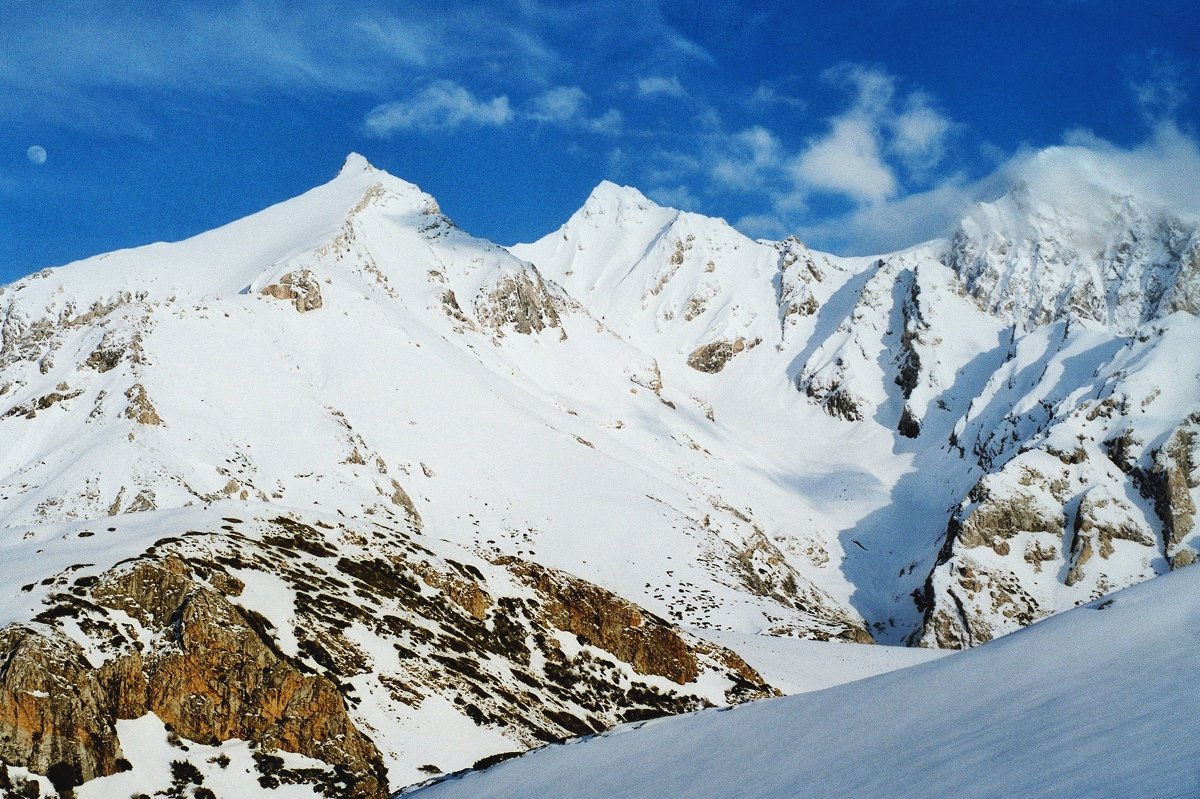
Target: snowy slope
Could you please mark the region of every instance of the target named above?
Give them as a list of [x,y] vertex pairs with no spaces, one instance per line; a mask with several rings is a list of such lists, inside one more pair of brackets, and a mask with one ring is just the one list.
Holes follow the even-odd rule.
[[[814,252],[797,240],[751,241],[722,221],[657,206],[633,189],[603,183],[562,228],[536,243],[504,249],[458,229],[420,189],[352,157],[329,184],[194,239],[101,255],[0,288],[0,559],[15,566],[0,584],[0,622],[19,632],[82,577],[104,580],[121,560],[145,557],[164,524],[220,547],[258,548],[253,536],[223,519],[242,519],[260,533],[281,517],[313,529],[379,530],[479,570],[481,591],[513,598],[512,562],[585,581],[639,608],[637,618],[659,618],[744,652],[777,688],[806,691],[918,661],[921,654],[811,648],[829,640],[965,648],[1192,562],[1200,548],[1200,363],[1195,222],[1097,178],[1095,171],[1050,152],[1011,194],[973,210],[953,238],[878,257],[846,259]],[[425,675],[426,712],[400,711],[377,685],[358,717],[398,788],[423,776],[574,730],[606,728],[638,702],[618,696],[602,709],[557,708],[577,721],[467,711],[467,693],[511,709],[520,678],[502,675],[454,692]],[[265,555],[263,576],[248,592],[275,630],[255,633],[290,658],[300,653],[291,609],[305,582]],[[680,702],[736,700],[705,677]],[[337,679],[396,677],[375,665]],[[364,646],[330,627],[338,651]],[[94,632],[65,625],[80,645]]]
[[[728,480],[723,459],[751,460],[740,441],[705,418],[705,406],[682,387],[656,385],[653,360],[602,326],[528,265],[455,229],[416,188],[353,161],[330,186],[195,240],[156,248],[172,274],[214,274],[212,283],[167,286],[142,250],[78,264],[9,289],[4,402],[1,504],[7,524],[93,518],[107,513],[219,501],[227,496],[363,514],[417,516],[441,535],[497,553],[538,554],[539,561],[585,575],[672,618],[759,631],[768,627],[863,639],[862,623],[844,601],[851,588],[831,573],[824,537],[805,528],[805,508],[767,476]],[[244,239],[292,238],[283,260],[233,270],[223,257]],[[302,216],[319,203],[330,238],[303,238],[274,219]],[[111,300],[109,262],[116,260],[130,295]],[[805,554],[785,560],[773,538]]]
[[[1071,530],[1086,486],[1095,501],[1111,495],[1144,548],[1093,559],[1064,592],[1074,538],[1036,543],[1037,570],[1015,547],[1001,581],[1056,578],[1031,615],[977,603],[995,633],[1159,572],[1190,546],[1194,520],[1164,500],[1143,499],[1164,443],[1196,411],[1193,372],[1177,370],[1195,336],[1192,313],[1160,316],[1179,302],[1130,309],[1116,290],[1112,318],[1151,317],[1135,337],[1056,305],[1067,321],[1024,330],[1006,310],[991,307],[971,266],[953,258],[965,240],[986,254],[1009,240],[1048,253],[1047,239],[1096,242],[1126,230],[1106,209],[1083,214],[1098,188],[1066,194],[1061,214],[1036,173],[1016,194],[976,210],[957,238],[874,259],[841,259],[812,252],[798,241],[753,242],[719,221],[659,207],[634,190],[603,183],[563,228],[537,243],[512,248],[525,262],[454,227],[421,190],[352,157],[336,179],[294,200],[189,241],[100,256],[5,287],[0,389],[0,508],[6,525],[95,518],[111,513],[241,498],[410,519],[467,546],[536,559],[595,581],[676,620],[699,627],[897,642],[922,634],[948,602],[953,525],[965,521],[983,489],[1021,484],[1023,450],[1074,452],[1061,441],[1083,434],[1108,442],[1128,419],[1124,466],[1094,455],[1068,491],[1047,492],[1047,507]],[[1104,268],[1174,288],[1164,296],[1186,297],[1195,264],[1132,257]],[[1115,405],[1118,416],[1098,432],[1079,428],[1086,398]],[[987,262],[1016,282],[1026,261]],[[1124,411],[1126,362],[1141,364]],[[939,639],[957,645],[989,636],[973,633]],[[1034,271],[1046,279],[1061,272],[1043,259]],[[1056,293],[1030,283],[1042,308]]]
[[975,649],[948,658],[823,691],[625,727],[585,741],[556,746],[414,793],[422,797],[539,797],[806,796],[903,799],[934,796],[975,797],[1188,797],[1200,794],[1200,767],[1196,763],[1197,706],[1189,691],[1179,689],[1179,676],[1191,673],[1200,654],[1200,572],[1191,570],[1158,579]]
[[[1196,222],[1115,186],[1077,151],[1059,148],[1030,160],[1013,192],[973,210],[953,237],[875,259],[843,259],[811,252],[799,242],[751,242],[722,222],[660,208],[631,188],[602,184],[565,226],[536,243],[512,247],[653,357],[663,383],[691,385],[722,421],[759,452],[776,451],[790,429],[810,433],[788,451],[791,486],[841,548],[841,571],[855,587],[850,601],[879,641],[966,646],[1191,561],[1199,480],[1188,419],[1199,411],[1195,286],[1200,279]],[[846,463],[830,481],[810,471],[813,464]],[[1013,518],[1036,495],[1041,522]],[[808,399],[807,407],[795,407],[792,384]]]

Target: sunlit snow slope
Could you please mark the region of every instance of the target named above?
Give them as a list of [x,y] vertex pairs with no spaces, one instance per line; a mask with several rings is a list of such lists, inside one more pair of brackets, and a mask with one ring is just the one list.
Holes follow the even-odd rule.
[[814,252],[795,240],[755,243],[721,221],[659,207],[632,189],[604,183],[558,232],[510,252],[458,230],[422,191],[353,157],[329,185],[194,239],[105,255],[22,280],[0,292],[0,515],[9,527],[240,498],[415,521],[465,546],[526,557],[587,577],[687,626],[810,637],[967,646],[1194,559],[1198,460],[1200,243],[1195,222],[1111,189],[1068,147],[1042,153],[1013,193],[975,209],[952,238],[880,258],[842,259]]
[[[187,241],[116,252],[39,273],[0,289],[0,563],[13,564],[0,582],[5,661],[0,686],[15,696],[11,721],[63,722],[48,709],[75,677],[94,679],[105,735],[89,741],[20,732],[9,761],[77,766],[82,774],[117,779],[119,741],[158,730],[143,710],[175,711],[136,681],[160,668],[209,666],[172,621],[194,591],[208,599],[191,630],[238,629],[243,643],[342,716],[337,733],[226,725],[245,716],[227,695],[195,733],[210,747],[249,738],[315,756],[369,797],[498,753],[636,718],[768,693],[830,684],[911,661],[897,655],[857,656],[835,675],[822,654],[811,676],[780,667],[781,638],[966,648],[1195,561],[1200,550],[1200,235],[1197,221],[1112,184],[1075,149],[1042,152],[1009,194],[973,208],[951,237],[871,259],[818,254],[796,239],[753,242],[720,220],[660,207],[633,189],[604,182],[560,229],[534,243],[505,249],[458,229],[428,194],[352,155],[335,179],[298,197]],[[164,598],[145,584],[158,577],[183,587]],[[697,635],[745,649],[751,666]],[[53,660],[56,692],[33,686]],[[120,787],[142,790],[137,767]]]

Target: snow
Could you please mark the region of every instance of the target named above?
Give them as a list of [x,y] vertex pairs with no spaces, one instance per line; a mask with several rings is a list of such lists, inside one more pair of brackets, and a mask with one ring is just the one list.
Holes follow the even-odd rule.
[[765,797],[818,795],[832,799],[1019,796],[1025,798],[1191,796],[1200,794],[1200,774],[1193,743],[1198,732],[1196,706],[1179,682],[1200,655],[1200,570],[1185,570],[1121,592],[1108,600],[1071,611],[1000,640],[957,655],[823,691],[625,727],[580,743],[545,748],[482,772],[446,781],[411,795],[423,797],[630,797],[709,796]]
[[817,641],[761,635],[751,636],[728,631],[706,630],[694,633],[736,652],[770,684],[789,695],[811,692],[937,659],[950,654],[947,650],[860,644],[832,641]]
[[[952,511],[986,472],[1000,468],[1022,447],[1078,434],[1075,423],[1048,432],[1042,403],[1056,406],[1055,424],[1084,399],[1137,381],[1140,400],[1158,383],[1163,397],[1139,410],[1136,433],[1149,451],[1188,413],[1196,382],[1172,367],[1196,340],[1195,317],[1184,312],[1153,322],[1149,341],[1133,348],[1102,325],[1049,326],[1014,334],[1005,321],[981,312],[937,242],[879,259],[837,259],[796,242],[753,242],[722,222],[658,206],[633,189],[603,183],[562,229],[531,245],[504,250],[459,231],[437,213],[433,199],[352,155],[335,180],[293,200],[188,241],[100,256],[7,287],[6,342],[50,319],[54,333],[35,353],[4,368],[6,409],[24,407],[65,386],[81,394],[35,413],[0,419],[0,503],[6,547],[32,526],[132,509],[140,493],[166,508],[235,498],[403,521],[392,480],[412,497],[429,530],[478,551],[527,555],[603,585],[669,618],[702,628],[806,635],[835,617],[868,626],[881,642],[902,643],[922,622],[912,598],[933,568]],[[450,317],[443,300],[450,290],[468,318],[502,275],[538,274],[565,287],[559,327],[534,335],[489,333]],[[823,620],[747,589],[729,562],[760,535],[774,548],[817,607]],[[300,269],[312,270],[324,305],[305,314],[257,289]],[[720,338],[760,343],[735,356],[718,375],[700,373],[685,364],[692,350]],[[861,423],[833,418],[797,388],[835,384],[858,399]],[[895,354],[906,326],[913,328],[921,370],[907,400],[898,393]],[[125,419],[125,391],[141,384],[164,425],[150,428]],[[103,337],[141,347],[104,373],[84,363]],[[77,561],[52,553],[20,583],[35,582]],[[123,291],[133,297],[87,325],[70,321]],[[920,439],[906,439],[895,430],[905,406],[923,424]],[[1147,575],[1145,563],[1123,567],[1122,584]],[[5,608],[17,620],[40,592]],[[979,466],[962,457],[977,447],[991,460]],[[807,297],[817,305],[810,315],[788,311]]]
[[[1071,163],[1052,153],[1044,182],[1031,172],[1023,190],[975,210],[954,238],[875,258],[836,258],[797,242],[750,241],[724,222],[656,205],[635,189],[603,183],[561,229],[532,244],[501,248],[453,227],[428,195],[351,154],[336,178],[304,195],[190,240],[102,255],[0,288],[0,625],[36,617],[47,594],[144,552],[169,529],[218,529],[226,516],[260,521],[287,513],[418,531],[499,580],[490,558],[515,554],[590,580],[660,615],[736,648],[788,692],[811,691],[917,662],[928,653],[803,641],[866,630],[881,644],[902,644],[925,633],[925,599],[946,607],[961,564],[1013,576],[1048,615],[1167,571],[1169,556],[1200,541],[1195,524],[1168,547],[1162,518],[1140,487],[1160,448],[1199,408],[1196,227],[1148,199],[1116,193],[1086,164],[1083,187],[1060,191]],[[459,730],[432,699],[416,709],[401,707],[364,674],[359,721],[378,731],[389,766],[405,780],[424,762],[446,767],[513,747],[497,732]],[[1008,554],[947,544],[947,527],[977,509],[983,488],[1000,497],[1024,496],[1062,524],[1062,534],[1017,534]],[[542,286],[559,323],[529,335],[483,323],[491,311],[529,303],[490,295],[514,277]],[[1099,522],[1144,531],[1148,544],[1119,538],[1068,586],[1075,523],[1086,499]],[[281,651],[296,655],[291,592],[268,575],[239,573],[247,582],[243,603],[273,619]],[[306,272],[320,290],[323,306],[304,313],[261,289]],[[689,354],[720,339],[743,347],[715,374],[688,367]],[[128,393],[139,385],[163,424],[147,426],[130,418]],[[982,595],[964,603],[1006,632],[1021,625]],[[1127,432],[1131,441],[1126,463],[1116,463],[1107,443]],[[836,396],[853,402],[857,421],[830,413]],[[363,634],[360,644],[381,663],[387,647]],[[915,439],[897,430],[905,412],[921,423]],[[905,347],[920,365],[903,390]],[[125,349],[112,367],[94,354]],[[1036,564],[1024,556],[1034,545],[1049,554]],[[410,743],[411,724],[431,731]],[[422,517],[409,519],[404,494]]]
[[[176,738],[172,740],[161,720],[151,712],[137,719],[118,721],[116,726],[122,750],[133,769],[110,776],[92,780],[75,789],[77,799],[102,799],[139,795],[152,795],[172,785],[172,764],[176,762],[190,763],[202,776],[202,785],[219,797],[231,797],[283,799],[309,799],[322,795],[309,784],[281,784],[272,789],[261,786],[258,781],[259,771],[253,759],[254,748],[245,741],[228,740],[215,747]],[[279,751],[271,754],[283,758],[286,769],[315,768],[328,771],[328,766],[322,762],[293,753]],[[228,758],[228,763],[222,765],[222,758]]]

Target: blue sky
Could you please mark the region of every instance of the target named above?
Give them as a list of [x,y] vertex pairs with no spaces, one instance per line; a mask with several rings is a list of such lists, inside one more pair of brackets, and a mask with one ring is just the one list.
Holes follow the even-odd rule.
[[1123,2],[1092,0],[912,0],[780,2],[511,2],[497,3],[239,2],[141,3],[4,0],[0,13],[0,281],[99,252],[193,235],[328,181],[350,150],[429,191],[464,229],[502,243],[534,239],[561,225],[602,178],[635,185],[660,202],[725,218],[752,236],[799,235],[814,246],[840,253],[884,251],[940,234],[968,202],[1001,189],[1006,168],[1033,149],[1065,142],[1161,160],[1169,172],[1195,168],[1200,82],[1200,5],[1191,0]]

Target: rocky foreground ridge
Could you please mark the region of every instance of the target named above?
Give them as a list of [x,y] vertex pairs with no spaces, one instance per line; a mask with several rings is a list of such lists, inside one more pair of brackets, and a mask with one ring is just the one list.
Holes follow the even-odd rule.
[[[168,522],[159,528],[164,535],[138,555],[105,568],[81,563],[24,592],[42,594],[38,615],[0,629],[0,758],[68,787],[129,769],[115,722],[154,713],[178,739],[209,745],[240,739],[267,753],[279,750],[309,756],[322,766],[286,777],[313,783],[330,796],[382,797],[427,773],[469,765],[471,743],[465,742],[456,762],[405,764],[406,739],[429,734],[419,710],[439,701],[498,733],[474,758],[490,756],[499,741],[514,751],[611,728],[614,724],[775,694],[735,653],[702,641],[604,589],[528,561],[507,557],[488,561],[464,552],[437,552],[411,532],[378,524],[351,525],[284,515],[246,520],[200,513],[191,522],[219,521],[220,529],[182,529]],[[259,779],[279,779],[265,758]],[[179,760],[187,763],[187,745],[180,744]]]

